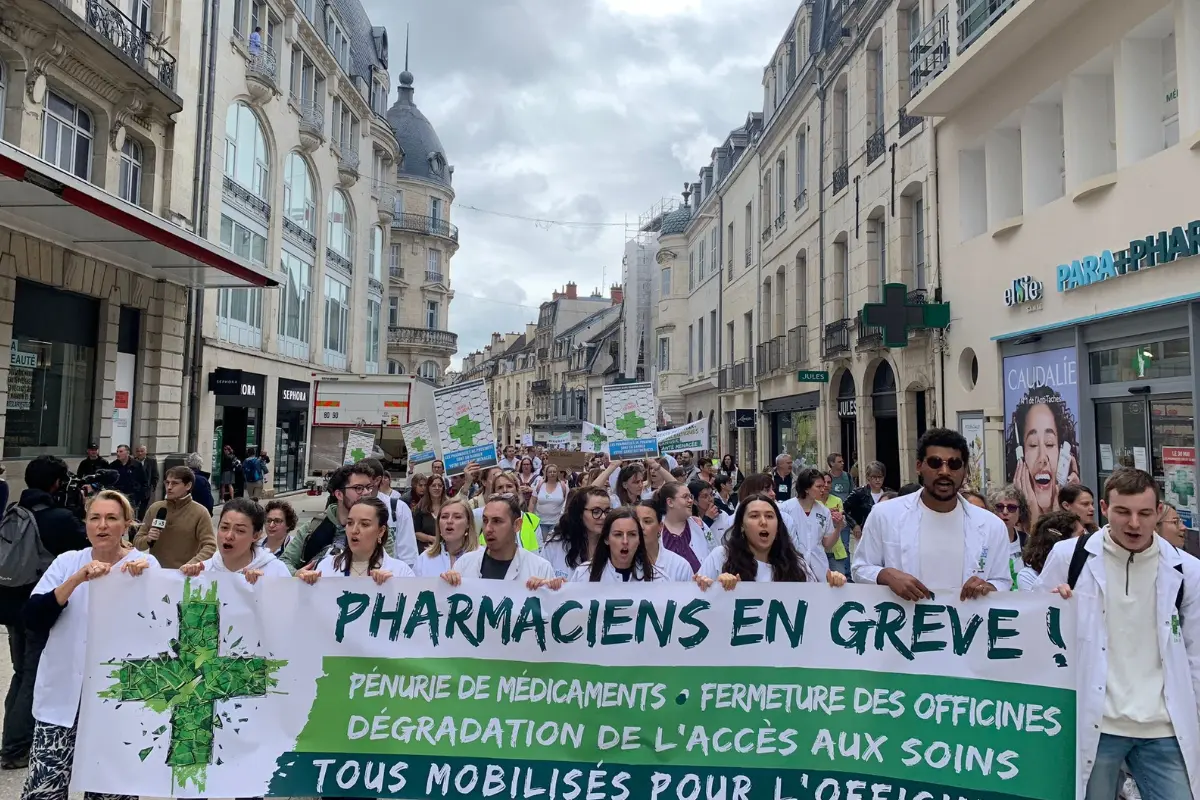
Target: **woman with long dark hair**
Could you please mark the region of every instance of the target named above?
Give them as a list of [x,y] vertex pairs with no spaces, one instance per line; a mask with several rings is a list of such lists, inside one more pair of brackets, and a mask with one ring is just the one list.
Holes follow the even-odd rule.
[[1058,500],[1061,509],[1078,515],[1084,526],[1090,532],[1095,532],[1098,528],[1096,521],[1094,492],[1088,487],[1079,483],[1071,483],[1059,489]]
[[693,571],[697,571],[710,549],[704,526],[693,514],[694,498],[687,485],[675,482],[663,484],[652,500],[663,518],[662,543],[664,547],[685,559]]
[[604,487],[590,486],[573,490],[569,496],[563,513],[554,529],[547,538],[540,554],[553,566],[556,577],[569,578],[579,566],[590,561],[603,529],[606,516],[610,512],[611,503],[608,492]]
[[1023,566],[1016,576],[1016,586],[1019,591],[1033,591],[1050,552],[1056,544],[1066,539],[1079,537],[1085,533],[1085,527],[1079,516],[1072,512],[1063,510],[1052,512],[1042,516],[1024,545],[1021,556]]
[[296,577],[313,586],[322,576],[371,577],[380,586],[392,577],[414,577],[411,568],[404,562],[392,557],[384,551],[389,517],[387,507],[377,497],[359,499],[350,508],[346,525],[346,546],[335,553],[327,554],[312,570],[304,569],[297,571]]
[[413,508],[413,522],[419,550],[424,551],[436,541],[437,529],[437,524],[441,509],[448,501],[445,482],[438,477],[428,479],[425,491]]
[[[766,495],[760,494],[746,499],[739,507],[725,544],[714,549],[705,560],[697,575],[697,583],[706,590],[716,580],[728,591],[743,580],[755,582],[804,582],[816,579],[808,571],[803,558],[794,545],[775,501]],[[825,578],[830,586],[839,587],[846,583],[845,575],[828,569]]]
[[738,489],[738,504],[744,503],[749,498],[761,494],[775,500],[774,481],[770,473],[754,473],[744,479]]
[[202,562],[186,564],[180,567],[180,572],[187,577],[195,577],[205,571],[220,573],[241,573],[251,585],[261,577],[291,577],[291,572],[261,540],[266,517],[266,513],[257,502],[249,498],[236,498],[223,504],[218,522],[217,537],[218,547],[213,556]]
[[722,457],[719,469],[720,474],[726,476],[731,480],[732,488],[735,491],[739,488],[744,478],[742,473],[736,464],[734,458],[731,454],[727,454]]
[[641,524],[633,507],[622,507],[609,512],[606,518],[591,561],[578,567],[571,576],[571,582],[620,583],[635,581],[669,580],[666,576],[655,567],[648,554]]

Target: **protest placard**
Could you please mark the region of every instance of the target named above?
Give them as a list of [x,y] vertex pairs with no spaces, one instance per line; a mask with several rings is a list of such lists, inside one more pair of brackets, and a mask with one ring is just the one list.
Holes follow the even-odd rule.
[[606,385],[603,390],[604,427],[609,435],[608,452],[612,458],[622,460],[657,456],[659,452],[656,434],[657,405],[652,383]]
[[313,587],[295,579],[262,579],[253,588],[239,574],[185,580],[176,572],[152,571],[138,578],[115,574],[93,584],[74,789],[159,797],[236,797],[521,798],[687,800],[701,796],[769,800],[965,798],[1060,800],[1076,795],[1074,619],[1067,605],[1049,593],[1003,593],[984,600],[905,603],[881,587],[756,583],[725,590],[677,583],[579,584],[531,593],[514,583],[480,580],[454,588],[435,580],[324,578]]
[[498,461],[487,385],[483,379],[445,387],[434,391],[434,402],[438,432],[446,473],[452,475],[463,472],[468,463],[474,462],[482,468],[496,465]]
[[409,468],[436,460],[433,438],[427,421],[423,419],[401,426],[401,431],[408,452],[407,459]]

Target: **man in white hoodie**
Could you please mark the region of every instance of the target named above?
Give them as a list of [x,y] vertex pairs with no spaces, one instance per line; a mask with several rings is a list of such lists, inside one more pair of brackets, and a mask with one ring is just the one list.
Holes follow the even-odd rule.
[[1160,489],[1152,476],[1141,470],[1119,469],[1110,476],[1104,487],[1101,510],[1110,523],[1095,534],[1058,543],[1052,551],[1034,589],[1057,592],[1075,603],[1079,649],[1076,655],[1078,719],[1077,746],[1081,796],[1089,800],[1111,800],[1116,794],[1121,766],[1124,761],[1144,796],[1156,800],[1189,800],[1200,795],[1200,617],[1200,561],[1170,545],[1154,532],[1162,510]]

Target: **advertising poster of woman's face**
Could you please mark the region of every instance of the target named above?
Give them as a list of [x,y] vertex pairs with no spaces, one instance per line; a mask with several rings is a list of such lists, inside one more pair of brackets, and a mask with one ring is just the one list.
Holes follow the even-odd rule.
[[1034,517],[1057,509],[1059,488],[1080,481],[1079,459],[1077,363],[1073,347],[1005,359],[1003,368],[1006,421],[1005,441],[1007,477],[1025,496]]

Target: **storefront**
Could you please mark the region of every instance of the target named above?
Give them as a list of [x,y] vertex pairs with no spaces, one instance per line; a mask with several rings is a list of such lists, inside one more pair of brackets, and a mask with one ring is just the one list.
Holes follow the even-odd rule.
[[1163,488],[1167,502],[1177,508],[1189,528],[1196,528],[1196,443],[1194,399],[1196,390],[1193,357],[1197,350],[1197,336],[1188,320],[1200,313],[1200,305],[1179,304],[1002,343],[1005,412],[1004,443],[1006,478],[1032,493],[1031,501],[1044,510],[1056,504],[1058,488],[1075,480],[1098,489],[1116,468],[1131,467],[1151,472]]
[[783,453],[791,455],[798,466],[820,466],[820,442],[817,413],[820,403],[820,391],[806,393],[763,401],[761,407],[769,423],[771,447],[771,458]]
[[895,490],[899,489],[901,476],[898,401],[895,373],[887,360],[878,363],[872,382],[871,402],[875,444],[875,458],[885,466],[885,487]]
[[857,401],[855,381],[851,372],[847,369],[842,374],[838,387],[836,401],[839,433],[840,451],[848,468],[858,463],[857,414]]
[[213,432],[213,472],[219,472],[220,455],[225,445],[230,445],[238,458],[245,457],[248,448],[259,448],[262,440],[263,410],[266,387],[266,377],[260,374],[234,369],[218,368],[209,374],[209,389],[215,394],[215,408]]
[[272,466],[274,488],[277,493],[295,491],[304,485],[305,468],[311,393],[311,384],[302,382],[279,378],[276,411],[275,455]]

